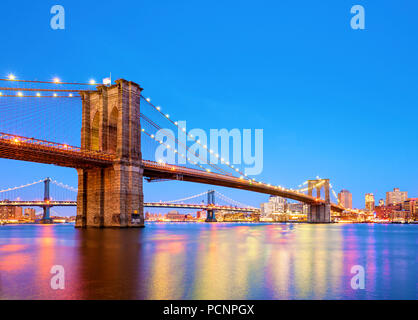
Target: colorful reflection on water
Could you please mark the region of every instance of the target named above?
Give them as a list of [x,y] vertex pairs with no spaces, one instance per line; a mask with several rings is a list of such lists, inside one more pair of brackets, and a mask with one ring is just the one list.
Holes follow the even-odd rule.
[[[173,223],[149,223],[145,229],[75,229],[73,225],[14,225],[0,227],[0,299],[7,299],[417,299],[418,225],[375,225],[371,224],[321,225],[297,224]],[[65,270],[65,290],[53,290],[49,284],[52,276],[50,272],[52,265],[62,265]],[[365,290],[355,290],[351,289],[351,268],[356,264],[365,268]]]

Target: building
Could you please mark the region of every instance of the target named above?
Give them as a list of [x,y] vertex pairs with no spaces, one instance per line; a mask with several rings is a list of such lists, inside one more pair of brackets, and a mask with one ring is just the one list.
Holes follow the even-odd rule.
[[260,207],[261,211],[261,215],[262,217],[266,217],[272,214],[272,204],[269,202],[265,202],[267,203],[261,203]]
[[385,202],[384,199],[380,199],[379,202],[378,206],[379,205],[381,207],[385,206]]
[[343,189],[338,195],[338,198],[339,204],[346,208],[351,209],[352,209],[352,194],[347,190]]
[[269,201],[260,205],[261,211],[261,216],[266,217],[275,214],[285,213],[286,209],[287,201],[285,198],[278,196],[269,196]]
[[365,209],[370,212],[374,211],[375,207],[375,198],[373,193],[367,193],[365,196]]
[[179,213],[178,211],[174,210],[170,211],[169,211],[166,216],[167,219],[173,221],[185,221],[187,219],[187,215]]
[[206,219],[207,214],[206,210],[199,210],[201,211],[197,211],[196,215],[196,219]]
[[393,191],[389,192],[386,192],[386,204],[387,206],[392,205],[394,205],[402,203],[407,200],[408,196],[407,192],[401,192],[399,188],[394,188]]
[[35,209],[31,208],[28,208],[24,209],[24,214],[25,218],[27,218],[32,221],[36,220],[36,213]]
[[289,203],[287,206],[287,212],[292,213],[298,213],[302,214],[304,211],[304,204],[300,202],[296,202],[298,203]]
[[0,220],[20,220],[22,217],[22,213],[23,211],[21,207],[11,206],[0,206]]
[[396,204],[398,205],[381,206],[375,207],[376,218],[380,220],[386,220],[390,219],[395,211],[400,211],[401,209],[401,204]]
[[409,199],[402,204],[402,210],[406,212],[406,217],[410,220],[414,221],[418,221],[418,198],[413,198]]

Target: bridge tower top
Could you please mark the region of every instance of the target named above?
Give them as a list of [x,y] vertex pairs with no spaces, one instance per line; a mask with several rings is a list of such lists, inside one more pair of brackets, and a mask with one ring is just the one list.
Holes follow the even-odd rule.
[[101,85],[97,86],[97,90],[80,92],[82,99],[82,119],[81,148],[85,150],[94,151],[98,151],[115,154],[117,160],[126,160],[141,161],[140,138],[140,96],[143,89],[136,83],[122,79],[114,81],[117,83],[110,86]]
[[316,198],[320,199],[321,197],[321,190],[324,189],[324,199],[327,204],[330,204],[330,180],[328,179],[316,179],[312,180],[308,180],[308,194],[313,197],[313,189],[316,189]]

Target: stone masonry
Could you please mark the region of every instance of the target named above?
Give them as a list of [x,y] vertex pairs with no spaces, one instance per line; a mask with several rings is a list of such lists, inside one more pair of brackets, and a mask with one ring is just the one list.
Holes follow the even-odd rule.
[[117,80],[115,85],[109,86],[98,86],[96,91],[81,92],[82,100],[82,115],[81,148],[85,150],[93,150],[115,154],[113,165],[104,168],[78,169],[78,187],[76,227],[144,227],[143,202],[143,170],[141,165],[140,114],[140,96],[142,88],[138,84],[124,80]]

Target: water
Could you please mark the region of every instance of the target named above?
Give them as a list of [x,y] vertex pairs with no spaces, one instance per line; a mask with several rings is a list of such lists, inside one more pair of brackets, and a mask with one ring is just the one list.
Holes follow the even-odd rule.
[[[148,223],[145,229],[75,229],[73,225],[12,225],[0,227],[0,299],[7,299],[417,299],[417,263],[418,225],[375,225],[371,224],[321,225],[298,224],[180,223]],[[62,265],[65,270],[65,290],[53,290],[49,284],[52,276],[50,272],[52,265]],[[350,283],[353,276],[350,271],[353,265],[362,265],[365,270],[365,290],[352,290]]]

